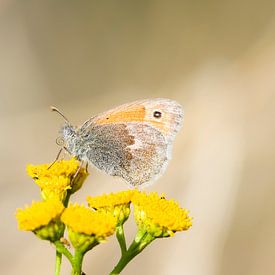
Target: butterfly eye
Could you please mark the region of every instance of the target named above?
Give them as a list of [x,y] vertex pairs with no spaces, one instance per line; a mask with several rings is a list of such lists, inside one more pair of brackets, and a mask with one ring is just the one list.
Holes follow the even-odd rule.
[[156,118],[161,118],[162,114],[160,111],[154,111],[153,116]]
[[64,144],[64,139],[62,137],[58,137],[56,140],[56,144],[59,146],[63,146]]

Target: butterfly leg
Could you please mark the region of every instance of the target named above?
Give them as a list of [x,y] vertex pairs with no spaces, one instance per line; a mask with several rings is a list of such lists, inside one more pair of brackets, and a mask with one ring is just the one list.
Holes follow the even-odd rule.
[[[81,160],[77,170],[73,176],[71,181],[73,184],[74,179],[75,180],[79,173],[81,169],[82,168],[83,168],[85,162],[82,160]],[[87,161],[85,166],[86,172],[88,172],[87,168],[88,170],[88,165]]]
[[86,173],[88,173],[88,163],[87,161],[85,167]]

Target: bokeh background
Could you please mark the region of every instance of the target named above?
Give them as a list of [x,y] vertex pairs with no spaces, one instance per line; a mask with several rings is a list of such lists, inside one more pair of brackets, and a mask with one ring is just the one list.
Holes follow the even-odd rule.
[[[62,119],[49,111],[50,104],[59,107],[76,126],[90,117],[117,105],[141,98],[168,97],[181,102],[185,109],[185,124],[175,141],[173,158],[164,176],[147,190],[166,193],[167,198],[175,198],[184,207],[189,208],[194,219],[194,224],[190,231],[176,234],[173,238],[157,240],[132,262],[128,265],[123,274],[166,275],[175,274],[198,275],[275,275],[275,185],[274,180],[275,148],[275,2],[270,0],[192,1],[47,1],[28,0],[24,1],[0,0],[0,116],[1,134],[0,143],[1,181],[0,204],[1,213],[0,268],[1,274],[39,274],[43,275],[54,274],[54,249],[46,242],[40,241],[31,234],[18,231],[14,215],[15,209],[40,198],[38,189],[24,172],[26,164],[52,162],[58,150],[55,142]],[[119,250],[115,239],[111,238],[107,243],[99,246],[85,258],[84,271],[88,274],[107,275],[119,257]],[[94,195],[128,188],[125,184],[94,169],[90,169],[91,176],[81,191],[73,197],[73,201],[84,202],[87,195]],[[135,230],[133,221],[126,228],[128,239],[133,236]],[[62,274],[69,274],[69,267],[65,259]]]

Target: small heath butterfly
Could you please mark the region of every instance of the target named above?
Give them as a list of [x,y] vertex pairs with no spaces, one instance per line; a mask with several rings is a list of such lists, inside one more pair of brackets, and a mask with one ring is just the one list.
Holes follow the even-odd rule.
[[59,110],[54,107],[51,109],[62,115],[66,122],[61,131],[62,147],[70,154],[74,156],[81,161],[91,164],[110,175],[121,177],[129,184],[136,187],[150,183],[157,179],[164,171],[171,156],[172,144],[176,134],[182,126],[183,120],[183,110],[180,104],[173,100],[160,98],[135,101],[131,103],[125,104],[91,118],[86,121],[79,127],[72,126],[66,118]]

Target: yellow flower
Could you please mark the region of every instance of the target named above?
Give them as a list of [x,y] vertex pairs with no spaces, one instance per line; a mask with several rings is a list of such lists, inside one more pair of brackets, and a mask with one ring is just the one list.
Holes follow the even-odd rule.
[[80,163],[74,157],[70,160],[64,160],[56,161],[53,165],[49,164],[35,165],[27,165],[27,174],[34,179],[36,183],[41,189],[42,198],[46,200],[49,199],[58,199],[64,201],[67,195],[69,189],[71,194],[77,191],[82,185],[84,181],[88,175],[87,171],[83,168],[78,170]]
[[132,201],[134,205],[134,211],[135,219],[139,228],[148,232],[156,237],[166,237],[171,236],[177,231],[187,230],[192,224],[191,220],[193,219],[188,216],[188,211],[179,207],[178,203],[172,200],[168,200],[154,192],[149,194],[142,192],[136,191],[132,198]]
[[90,207],[97,210],[101,212],[110,213],[115,217],[117,221],[117,225],[121,225],[128,219],[130,212],[130,205],[132,196],[134,191],[130,190],[126,191],[123,191],[115,193],[111,193],[107,195],[105,194],[100,196],[94,197],[88,197],[87,200]]
[[57,161],[50,167],[51,164],[31,165],[30,163],[27,167],[27,172],[29,176],[35,179],[37,178],[44,177],[48,177],[50,178],[55,176],[59,176],[70,177],[74,175],[77,170],[79,166],[79,161],[78,161],[74,158],[73,158],[69,160],[63,160]]
[[61,219],[68,227],[69,237],[74,247],[81,250],[85,252],[100,242],[104,241],[106,237],[111,235],[114,233],[116,222],[115,218],[111,214],[101,213],[92,210],[82,205],[74,204],[73,206],[72,204],[63,212]]
[[64,198],[65,200],[67,194],[67,190],[71,189],[71,188],[70,184],[71,180],[70,178],[66,178],[62,176],[55,176],[50,178],[48,177],[41,177],[35,180],[36,184],[40,187],[41,191],[42,198],[46,200],[51,199],[59,199],[60,201],[64,201]]
[[71,227],[74,231],[82,233],[89,235],[95,235],[99,236],[106,237],[113,234],[114,229],[115,219],[110,215],[102,213],[99,213],[88,208],[82,205],[76,203],[71,205],[63,212],[61,219],[67,226]]
[[63,205],[60,201],[56,200],[47,200],[49,201],[37,202],[33,202],[31,206],[28,206],[23,209],[17,209],[16,214],[16,218],[18,222],[18,226],[20,230],[32,231],[40,238],[49,240],[53,241],[57,240],[62,236],[64,229],[64,225],[60,221],[60,217],[64,209]]

